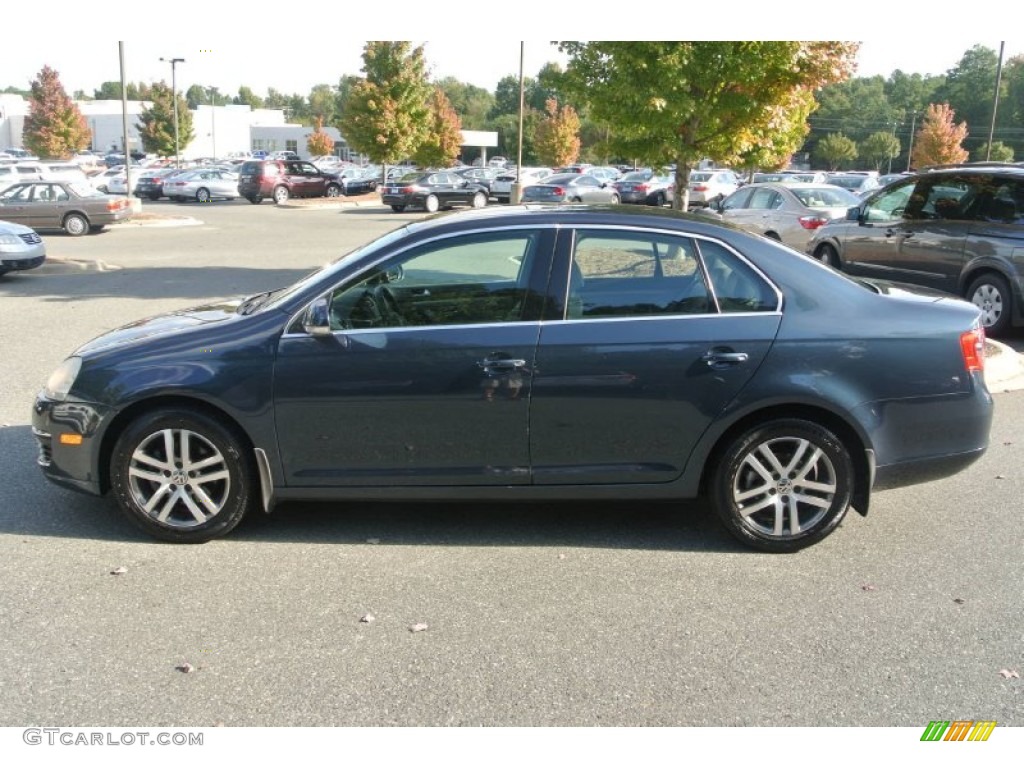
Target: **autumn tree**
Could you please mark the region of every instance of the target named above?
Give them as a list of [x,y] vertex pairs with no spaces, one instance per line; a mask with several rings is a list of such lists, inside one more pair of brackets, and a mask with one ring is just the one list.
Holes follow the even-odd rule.
[[807,119],[813,108],[813,100],[807,99],[804,93],[794,92],[789,103],[783,102],[771,108],[775,116],[761,125],[759,133],[754,133],[755,126],[749,126],[748,148],[740,154],[734,165],[747,171],[751,176],[756,169],[772,170],[780,170],[788,167],[794,153],[799,149],[807,134]]
[[329,155],[333,153],[335,142],[328,134],[323,131],[323,118],[317,117],[314,131],[312,132],[307,140],[307,150],[312,156]]
[[44,66],[35,80],[31,83],[28,114],[24,121],[23,134],[24,145],[41,158],[67,159],[76,152],[89,146],[91,142],[91,133],[84,117],[63,88],[57,72],[48,66]]
[[797,104],[807,115],[814,107],[814,92],[823,86],[846,79],[851,72],[858,44],[832,41],[680,41],[582,42],[562,41],[558,47],[570,57],[561,85],[579,101],[589,105],[591,118],[616,128],[608,143],[618,154],[660,168],[676,162],[674,207],[687,207],[690,170],[706,157],[721,163],[735,163],[746,151],[787,125],[777,125],[782,114],[779,107]]
[[556,100],[552,98],[547,101],[545,110],[547,116],[537,125],[534,138],[534,147],[538,160],[544,165],[555,167],[565,166],[575,162],[579,156],[581,144],[580,135],[580,120],[575,110],[570,106],[564,106],[560,109]]
[[[175,155],[174,99],[171,88],[162,81],[153,84],[150,94],[150,106],[142,110],[139,116],[141,120],[137,125],[144,149],[147,153],[154,153],[167,157]],[[188,146],[195,138],[193,127],[192,114],[183,96],[179,93],[177,97],[178,125],[178,140],[177,144],[179,151]]]
[[365,45],[363,55],[365,76],[353,85],[343,109],[340,128],[349,146],[368,157],[375,163],[394,164],[412,155],[424,139],[429,119],[429,99],[432,91],[427,79],[423,46],[412,49],[410,43],[403,41],[370,41]]
[[875,170],[880,172],[883,165],[900,154],[901,148],[900,142],[893,134],[886,131],[878,131],[870,135],[859,144],[859,153],[861,157],[865,158],[871,163]]
[[449,167],[460,154],[462,144],[461,121],[441,87],[436,87],[429,103],[429,112],[426,136],[415,151],[413,157],[414,161],[422,167]]
[[962,147],[962,143],[969,133],[966,121],[954,126],[954,113],[947,103],[929,105],[920,128],[915,136],[911,163],[916,169],[934,165],[961,163],[967,160],[969,155]]

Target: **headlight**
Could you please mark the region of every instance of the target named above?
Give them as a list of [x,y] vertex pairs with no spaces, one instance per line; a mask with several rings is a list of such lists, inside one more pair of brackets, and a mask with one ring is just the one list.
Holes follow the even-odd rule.
[[78,357],[70,357],[65,360],[49,377],[44,387],[44,393],[47,398],[57,401],[65,400],[81,368],[82,360]]

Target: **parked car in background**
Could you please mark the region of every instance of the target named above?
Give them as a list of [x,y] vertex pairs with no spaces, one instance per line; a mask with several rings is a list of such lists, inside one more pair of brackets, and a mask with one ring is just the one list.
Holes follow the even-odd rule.
[[621,200],[619,193],[612,182],[603,182],[595,177],[584,174],[552,174],[523,190],[522,202],[569,203],[603,203],[618,204]]
[[157,167],[144,169],[139,175],[134,188],[134,196],[141,198],[145,198],[155,201],[164,196],[164,182],[178,174],[188,173],[188,170],[179,170],[171,167],[161,168]]
[[516,170],[508,171],[497,176],[490,184],[490,193],[498,202],[509,203],[511,198],[511,190],[518,177],[520,186],[524,189],[551,175],[553,171],[547,167],[524,167]]
[[341,168],[334,172],[341,187],[343,195],[348,196],[366,194],[375,191],[378,185],[377,169],[369,167],[350,166]]
[[239,170],[238,193],[255,205],[268,197],[279,203],[285,202],[292,197],[300,198],[309,197],[336,197],[342,195],[342,186],[336,175],[320,170],[310,162],[297,160],[262,159],[245,161]]
[[113,168],[109,168],[98,172],[88,177],[88,182],[93,188],[102,193],[109,193],[109,183],[111,179],[123,173],[126,167],[122,166],[114,166]]
[[704,170],[702,171],[691,171],[688,184],[689,198],[689,206],[707,206],[714,200],[721,200],[740,187],[740,179],[732,170]]
[[[14,271],[28,270],[39,266],[44,263],[46,256],[45,246],[39,235],[32,229],[19,223],[7,221],[0,221],[0,275]],[[4,211],[0,207],[0,214]]]
[[144,169],[132,166],[129,173],[125,168],[119,173],[109,178],[107,185],[107,193],[114,195],[123,195],[130,196],[134,195],[138,180],[148,172]]
[[823,184],[828,183],[828,174],[823,171],[783,171],[786,178],[782,181],[789,182],[817,184]]
[[428,212],[433,213],[443,208],[448,208],[458,205],[469,205],[475,208],[484,208],[488,202],[487,188],[446,171],[429,173],[415,172],[404,176],[398,180],[380,188],[382,202],[386,205],[390,205],[395,212],[402,212],[408,207],[421,207]]
[[174,175],[163,181],[163,192],[169,199],[177,201],[194,200],[201,203],[208,203],[216,199],[228,200],[239,197],[237,175],[228,171],[212,169],[198,169]]
[[827,183],[832,185],[839,186],[857,195],[862,197],[879,187],[879,180],[877,175],[857,173],[829,173]]
[[978,459],[988,447],[993,404],[984,382],[983,340],[976,307],[952,297],[872,290],[779,244],[690,216],[629,206],[595,208],[541,206],[491,209],[437,217],[390,233],[288,287],[135,322],[83,345],[58,366],[32,404],[32,428],[41,471],[56,484],[95,494],[110,492],[129,520],[157,539],[193,544],[226,535],[247,515],[288,500],[528,500],[549,504],[552,515],[565,498],[679,501],[704,494],[725,528],[746,546],[792,553],[835,532],[850,507],[867,514],[874,491],[952,475]]
[[495,167],[475,168],[471,166],[455,169],[451,171],[464,178],[485,188],[490,196],[493,182],[500,176],[506,175],[506,169]]
[[19,176],[24,180],[45,180],[79,182],[87,183],[88,178],[82,168],[75,163],[63,162],[19,161],[16,165]]
[[671,203],[674,199],[674,177],[669,175],[656,175],[652,169],[628,172],[614,182],[622,203],[644,204],[654,206],[663,206]]
[[845,219],[820,228],[808,243],[805,252],[826,263],[854,275],[885,278],[924,286],[964,297],[980,308],[983,326],[992,336],[1004,333],[1012,326],[1024,325],[1024,208],[1024,167],[996,163],[988,166],[969,165],[941,167],[909,176],[869,195],[867,199],[850,208]]
[[0,219],[39,229],[61,229],[69,235],[78,236],[91,232],[100,232],[106,225],[129,219],[132,214],[130,204],[126,198],[99,193],[85,182],[32,181],[16,183],[0,193]]
[[617,168],[610,166],[589,166],[584,172],[603,181],[617,181],[623,174]]
[[803,253],[812,235],[821,227],[836,219],[844,219],[849,208],[861,202],[857,196],[839,187],[821,184],[777,183],[759,183],[744,186],[721,201],[712,203],[708,210],[718,213],[723,220],[737,225],[751,232],[775,239]]
[[15,164],[0,163],[0,191],[12,184],[22,179]]
[[899,181],[904,179],[911,175],[910,172],[898,172],[881,175],[877,178],[879,187],[884,187],[896,181]]

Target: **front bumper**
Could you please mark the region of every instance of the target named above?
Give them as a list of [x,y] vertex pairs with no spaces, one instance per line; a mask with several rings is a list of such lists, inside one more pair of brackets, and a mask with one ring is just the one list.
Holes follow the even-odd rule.
[[46,258],[44,248],[40,245],[29,253],[23,256],[10,254],[6,255],[0,254],[0,272],[26,270],[35,268],[43,264]]
[[47,479],[66,487],[96,495],[102,494],[105,488],[105,478],[101,477],[100,454],[102,439],[102,428],[106,423],[106,410],[93,404],[73,401],[53,401],[40,392],[34,403],[32,417],[32,431],[37,443],[37,462]]

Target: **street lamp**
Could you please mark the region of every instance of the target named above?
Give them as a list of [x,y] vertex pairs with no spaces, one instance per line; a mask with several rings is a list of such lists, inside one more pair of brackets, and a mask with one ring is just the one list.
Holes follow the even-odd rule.
[[169,62],[172,68],[172,94],[175,146],[175,167],[180,169],[179,136],[178,109],[176,95],[176,64],[185,62],[184,58],[169,58],[160,57],[160,61]]
[[212,151],[213,159],[217,158],[216,148],[215,125],[215,102],[216,86],[207,86],[210,93],[211,119],[211,129]]

